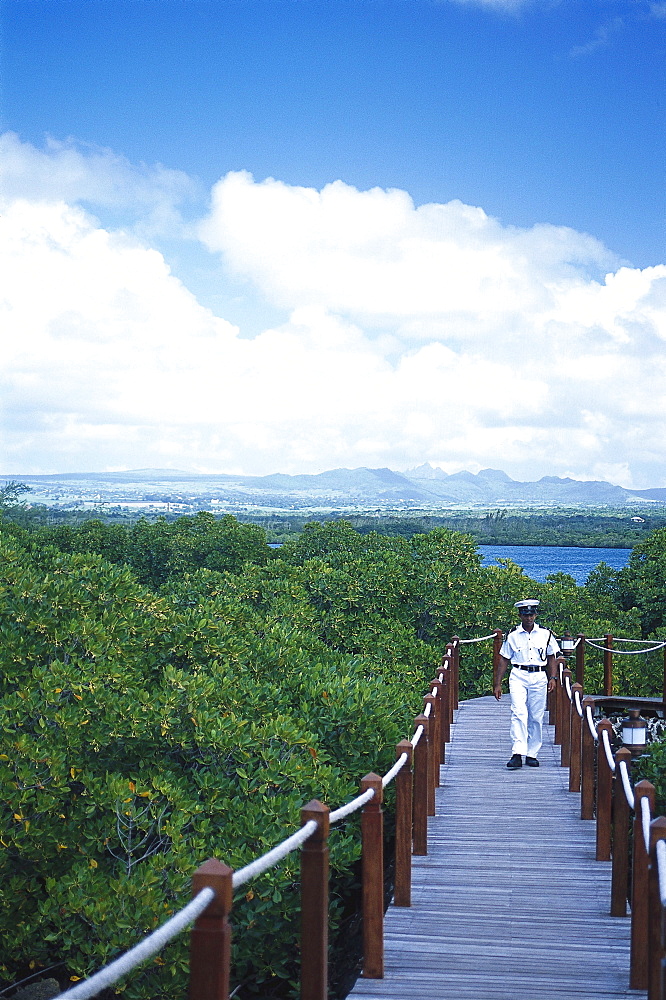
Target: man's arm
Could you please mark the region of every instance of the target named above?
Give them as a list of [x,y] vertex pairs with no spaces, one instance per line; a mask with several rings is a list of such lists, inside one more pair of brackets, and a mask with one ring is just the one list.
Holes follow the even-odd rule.
[[499,659],[499,663],[493,691],[494,696],[498,701],[501,699],[502,691],[502,680],[510,664],[510,660],[506,657],[500,654]]
[[557,673],[556,662],[556,658],[555,654],[548,654],[547,659],[548,692],[554,689],[556,685]]

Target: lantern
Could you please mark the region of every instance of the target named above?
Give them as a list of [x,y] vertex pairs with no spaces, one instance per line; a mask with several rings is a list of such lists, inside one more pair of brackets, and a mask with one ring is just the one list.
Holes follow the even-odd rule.
[[628,717],[622,720],[622,740],[624,747],[630,750],[633,756],[639,756],[645,748],[647,735],[647,722],[640,715],[639,709],[630,709]]
[[576,644],[574,638],[567,632],[563,636],[561,640],[561,646],[562,652],[566,658],[574,652]]

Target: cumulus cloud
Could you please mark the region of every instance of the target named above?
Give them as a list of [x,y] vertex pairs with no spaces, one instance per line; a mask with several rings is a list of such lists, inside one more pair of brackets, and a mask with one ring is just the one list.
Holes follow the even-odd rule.
[[[202,306],[146,239],[104,228],[82,206],[81,190],[93,200],[97,163],[79,151],[83,161],[81,185],[71,179],[35,195],[36,184],[13,188],[17,170],[8,170],[0,221],[0,326],[4,334],[0,379],[4,434],[2,466],[6,473],[157,466],[254,473],[319,471],[338,466],[408,467],[428,460],[448,470],[502,467],[517,478],[535,479],[545,474],[611,476],[627,485],[660,485],[666,432],[666,265],[638,270],[621,264],[593,237],[568,229],[541,224],[528,230],[505,226],[479,208],[454,202],[416,207],[404,191],[359,191],[340,180],[318,191],[232,172],[218,182],[197,232],[220,263],[220,285],[231,274],[242,277],[257,298],[279,306],[287,318],[252,337]],[[106,160],[99,169],[101,197],[108,193]],[[54,148],[41,154],[62,167],[61,150]],[[138,178],[153,177],[159,191],[162,175],[139,168]]]
[[198,184],[184,172],[167,168],[159,164],[137,166],[108,149],[77,143],[73,140],[64,142],[48,137],[43,150],[21,140],[14,132],[0,134],[0,191],[5,199],[23,198],[41,201],[61,200],[73,204],[81,203],[122,213],[123,222],[146,236],[182,228],[182,207],[196,204],[202,196]]

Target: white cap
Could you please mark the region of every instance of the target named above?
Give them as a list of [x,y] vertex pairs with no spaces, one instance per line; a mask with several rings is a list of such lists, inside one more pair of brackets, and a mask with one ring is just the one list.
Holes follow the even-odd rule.
[[516,602],[513,607],[520,608],[532,608],[536,609],[540,603],[539,600],[533,599],[527,599]]

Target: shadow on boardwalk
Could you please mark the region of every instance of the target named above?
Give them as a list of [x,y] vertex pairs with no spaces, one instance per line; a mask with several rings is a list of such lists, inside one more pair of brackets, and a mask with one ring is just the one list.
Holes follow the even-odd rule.
[[506,693],[500,704],[490,697],[461,702],[436,795],[436,816],[429,819],[428,857],[413,857],[412,908],[388,907],[385,929],[385,979],[359,979],[349,997],[382,1000],[547,1000],[618,1000],[625,997],[642,998],[645,993],[628,989],[630,918],[610,918],[610,864],[595,861],[595,823],[579,820],[580,795],[568,792],[568,770],[559,766],[560,750],[552,745],[553,729],[545,726],[539,769],[506,770],[511,750],[508,738],[510,702]]

